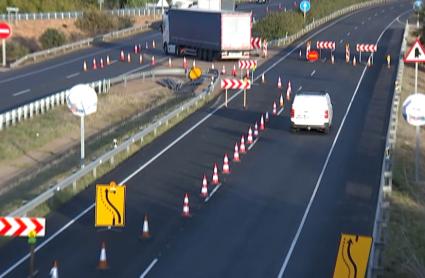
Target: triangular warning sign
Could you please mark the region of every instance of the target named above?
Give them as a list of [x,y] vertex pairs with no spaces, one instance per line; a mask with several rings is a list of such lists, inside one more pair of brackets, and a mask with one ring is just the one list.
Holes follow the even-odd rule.
[[404,62],[407,63],[425,62],[425,49],[424,47],[420,42],[418,37],[415,42],[411,48],[407,51],[407,55],[404,58]]

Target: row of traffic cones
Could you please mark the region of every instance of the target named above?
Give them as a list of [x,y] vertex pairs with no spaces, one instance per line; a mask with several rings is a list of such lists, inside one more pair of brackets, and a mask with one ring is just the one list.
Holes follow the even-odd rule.
[[[96,70],[99,68],[103,68],[111,64],[110,61],[109,55],[106,56],[106,61],[103,60],[103,57],[101,57],[98,64],[96,57],[93,58],[92,63],[92,70]],[[86,72],[88,71],[88,66],[86,60],[84,60],[83,63],[83,71]]]
[[[132,61],[132,57],[130,52],[128,53],[127,54],[127,58],[126,58],[123,50],[121,50],[120,53],[120,61],[122,62],[126,62],[131,63]],[[143,54],[141,52],[137,52],[135,47],[135,54],[139,54],[139,64],[143,64],[144,58],[143,59]],[[155,65],[156,63],[155,56],[151,56],[151,65]]]

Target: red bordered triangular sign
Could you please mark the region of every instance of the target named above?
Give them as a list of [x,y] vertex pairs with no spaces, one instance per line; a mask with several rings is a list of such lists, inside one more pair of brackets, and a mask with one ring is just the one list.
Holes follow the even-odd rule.
[[415,42],[411,48],[407,51],[407,55],[404,58],[404,62],[407,63],[425,62],[425,49],[423,45],[420,42],[419,38],[417,38]]

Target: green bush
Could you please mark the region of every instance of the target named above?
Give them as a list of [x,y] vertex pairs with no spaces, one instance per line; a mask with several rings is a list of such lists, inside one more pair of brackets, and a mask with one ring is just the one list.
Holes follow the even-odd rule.
[[134,25],[134,20],[129,17],[124,17],[112,16],[109,14],[93,9],[86,12],[85,11],[83,16],[77,19],[76,24],[77,28],[86,33],[92,36],[107,33],[112,31],[130,27]]
[[0,11],[5,13],[7,5],[8,6],[18,7],[20,12],[50,12],[73,11],[79,11],[85,9],[89,7],[98,7],[97,0],[0,0]]
[[64,44],[66,41],[66,37],[64,33],[56,29],[52,28],[49,28],[40,36],[39,41],[41,44],[43,49],[47,49],[60,46]]
[[26,55],[30,52],[29,48],[13,40],[9,42],[8,41],[6,47],[7,61],[10,62],[15,61],[20,58]]

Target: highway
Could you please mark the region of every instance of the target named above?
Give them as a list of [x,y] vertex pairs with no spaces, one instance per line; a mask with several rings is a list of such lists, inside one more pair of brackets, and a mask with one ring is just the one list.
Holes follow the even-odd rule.
[[[156,62],[160,62],[164,55],[162,48],[162,35],[157,31],[150,31],[120,40],[109,42],[104,42],[92,47],[55,58],[36,64],[23,67],[18,69],[0,73],[0,93],[1,91],[0,113],[41,98],[70,88],[75,84],[86,83],[116,76],[122,74],[151,68],[150,62],[152,56],[155,56]],[[101,56],[106,63],[106,56],[110,55],[110,61],[117,61],[119,57],[121,48],[126,52],[133,52],[134,44],[141,44],[145,61],[141,66],[138,61],[138,55],[133,55],[133,63],[115,63],[111,66],[94,71],[90,70],[86,72],[83,71],[83,61],[86,60],[88,68],[91,69],[93,56],[97,59],[98,67]],[[250,3],[239,4],[238,10],[251,11],[257,20],[266,14],[267,5],[262,5]],[[279,2],[282,8],[290,2],[289,0],[274,0],[268,5],[270,11],[279,9]],[[154,39],[156,43],[156,48],[152,50],[152,42]],[[147,41],[149,48],[144,49]]]
[[[410,11],[410,2],[404,1],[358,12],[341,18],[311,33],[292,46],[285,49],[257,69],[258,75],[265,71],[266,83],[261,85],[258,79],[248,94],[248,110],[242,109],[242,95],[232,92],[232,100],[227,110],[221,106],[223,98],[202,109],[143,149],[98,182],[105,183],[114,180],[127,184],[127,224],[124,230],[102,231],[94,229],[94,187],[90,187],[47,218],[47,237],[39,240],[36,263],[41,275],[47,276],[53,260],[58,260],[60,277],[140,277],[142,273],[150,277],[331,277],[341,233],[371,235],[379,186],[382,157],[396,71],[396,64],[388,69],[384,58],[388,52],[397,63],[404,26],[396,20],[403,22]],[[278,99],[279,91],[276,86],[279,75],[285,85],[291,80],[293,91],[300,89],[326,90],[330,93],[334,107],[334,123],[329,135],[307,132],[289,133],[289,105],[277,118],[272,116],[265,132],[261,133],[259,139],[238,164],[231,163],[231,175],[221,176],[222,184],[206,204],[199,196],[202,176],[205,172],[210,179],[214,161],[221,165],[224,153],[232,153],[234,144],[265,111],[271,111],[272,102]],[[25,238],[14,240],[0,250],[0,277],[25,277],[28,269],[28,260],[20,260],[28,250]],[[336,64],[332,65],[329,61],[309,63],[298,57],[298,47],[310,40],[333,40],[337,41]],[[374,65],[369,68],[363,63],[356,66],[344,63],[344,42],[354,45],[360,42],[379,44]],[[103,272],[96,269],[102,240],[106,242],[109,269]],[[149,214],[152,239],[144,242],[139,239],[144,213]],[[187,191],[190,195],[190,202],[193,218],[181,219],[183,196]]]

